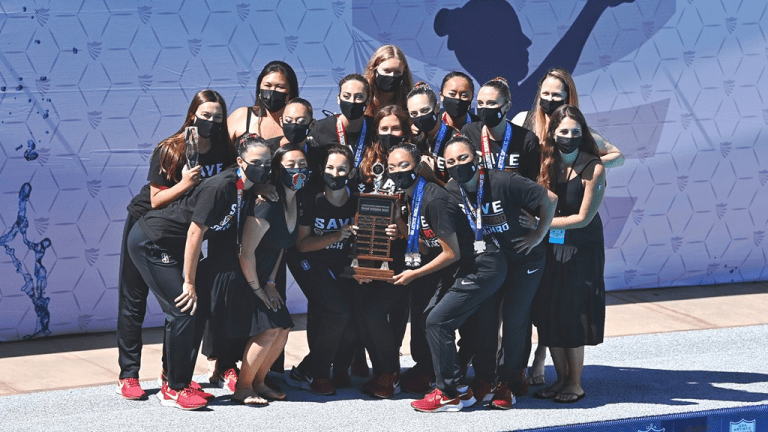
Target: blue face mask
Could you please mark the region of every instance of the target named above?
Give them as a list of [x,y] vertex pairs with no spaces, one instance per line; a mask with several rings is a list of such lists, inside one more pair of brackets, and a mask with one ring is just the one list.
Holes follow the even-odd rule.
[[287,187],[294,191],[297,191],[304,187],[309,179],[309,172],[308,168],[304,167],[305,168],[283,168],[281,178],[281,182]]

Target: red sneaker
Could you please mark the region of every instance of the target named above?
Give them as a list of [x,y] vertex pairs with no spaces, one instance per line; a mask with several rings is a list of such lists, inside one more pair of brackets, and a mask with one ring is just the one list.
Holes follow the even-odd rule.
[[157,396],[163,406],[174,407],[185,410],[193,410],[202,408],[206,406],[208,402],[195,391],[188,387],[182,390],[174,390],[168,387],[166,383],[157,394]]
[[377,376],[377,378],[370,389],[370,394],[375,397],[388,399],[400,393],[399,381],[397,373],[391,374],[381,374]]
[[472,391],[477,403],[483,404],[489,402],[493,399],[494,384],[479,378],[475,377],[472,381],[470,385]]
[[137,378],[126,378],[124,379],[119,379],[118,384],[116,389],[116,393],[120,394],[124,398],[130,400],[143,400],[147,399],[146,393],[141,387]]
[[439,389],[435,388],[432,392],[426,395],[423,399],[411,402],[411,406],[416,410],[422,412],[455,412],[460,411],[463,407],[461,400],[458,396],[452,399],[447,396]]
[[463,386],[457,387],[458,397],[463,407],[469,407],[473,406],[476,402],[476,398],[474,397],[473,392],[471,387],[467,385]]
[[506,382],[501,382],[496,388],[494,392],[492,400],[490,404],[490,408],[502,409],[506,410],[511,409],[516,402],[515,396],[511,392]]
[[408,393],[425,394],[431,391],[434,386],[434,377],[415,367],[411,367],[400,376],[400,385],[403,391]]
[[331,380],[327,378],[314,378],[310,384],[309,389],[312,393],[319,395],[325,396],[336,395],[336,389],[333,384]]
[[192,380],[189,385],[189,389],[195,392],[201,397],[207,401],[211,401],[215,399],[215,395],[212,394],[204,391],[199,383],[198,383],[193,380]]
[[235,391],[238,378],[238,372],[236,368],[231,368],[227,370],[222,374],[219,374],[218,379],[216,385],[221,388],[226,388],[230,391],[234,393]]

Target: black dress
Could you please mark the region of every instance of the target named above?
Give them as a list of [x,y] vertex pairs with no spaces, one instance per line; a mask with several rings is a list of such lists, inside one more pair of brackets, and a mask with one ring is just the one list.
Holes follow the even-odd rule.
[[[605,293],[604,274],[605,256],[603,232],[603,225],[599,214],[595,214],[591,222],[582,228],[565,231],[565,244],[578,247],[578,251],[565,263],[556,261],[551,243],[547,248],[547,259],[543,278],[535,299],[532,313],[541,345],[566,348],[574,348],[586,345],[596,345],[602,343],[604,334],[605,312]],[[584,188],[581,176],[582,172],[562,185],[558,184],[556,188],[558,199],[556,216],[567,216],[579,213],[584,194]],[[590,161],[587,166],[594,162]]]
[[[232,290],[231,297],[228,306],[230,316],[228,333],[231,338],[250,337],[255,336],[273,328],[292,328],[294,325],[286,305],[275,311],[270,310],[255,294],[246,281],[238,265],[238,271],[229,276],[220,274],[220,278],[229,277],[236,288]],[[278,262],[281,250],[295,245],[298,232],[298,213],[296,227],[290,232],[286,223],[283,203],[282,199],[276,202],[263,202],[252,206],[248,211],[248,215],[268,221],[270,225],[267,231],[262,238],[255,251],[257,276],[261,287],[265,287],[268,279]],[[276,277],[278,292],[285,298],[285,278]],[[281,266],[285,267],[285,254],[283,254]]]

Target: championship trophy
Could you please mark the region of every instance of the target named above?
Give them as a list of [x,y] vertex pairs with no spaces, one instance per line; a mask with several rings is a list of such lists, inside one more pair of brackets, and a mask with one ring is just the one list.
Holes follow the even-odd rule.
[[360,281],[377,280],[391,281],[394,276],[394,271],[389,269],[389,262],[393,261],[390,256],[391,242],[385,231],[388,225],[393,224],[399,207],[398,196],[384,194],[380,192],[384,170],[383,164],[378,163],[373,166],[374,177],[374,193],[361,193],[359,197],[355,223],[357,230],[351,256],[353,262],[343,271],[342,276]]
[[185,152],[189,168],[194,168],[198,163],[199,154],[198,145],[198,128],[195,126],[190,126],[185,128]]

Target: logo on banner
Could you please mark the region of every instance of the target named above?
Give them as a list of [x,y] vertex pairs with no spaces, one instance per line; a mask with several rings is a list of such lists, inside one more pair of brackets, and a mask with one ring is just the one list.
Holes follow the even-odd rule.
[[645,430],[639,430],[636,432],[665,432],[665,428],[658,429],[652,424],[648,426],[649,427]]
[[738,422],[730,422],[729,432],[756,432],[756,420],[748,421],[743,419]]

